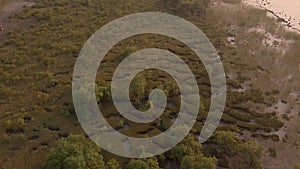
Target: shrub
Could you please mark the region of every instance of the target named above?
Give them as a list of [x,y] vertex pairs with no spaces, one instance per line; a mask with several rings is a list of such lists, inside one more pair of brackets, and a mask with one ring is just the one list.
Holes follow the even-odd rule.
[[243,113],[241,113],[236,110],[229,110],[225,112],[226,114],[234,118],[244,122],[250,122],[252,118],[250,115]]
[[112,159],[108,161],[106,165],[106,169],[122,169],[121,166],[117,160],[113,159]]
[[202,149],[202,146],[196,138],[195,136],[191,135],[189,135],[179,144],[175,147],[169,152],[168,157],[173,160],[175,160],[178,162],[180,162],[184,157],[185,156],[191,156],[195,154],[200,153]]
[[134,159],[130,160],[129,165],[128,163],[127,169],[160,169],[158,162],[159,161],[155,158],[150,158],[146,159]]
[[[111,101],[111,90],[109,85],[104,84],[105,85],[96,85],[96,90],[97,102],[102,104],[107,102]],[[102,84],[104,83],[100,83]]]
[[225,3],[233,4],[237,4],[241,3],[241,0],[221,0]]
[[147,82],[143,74],[138,74],[131,82],[129,91],[130,95],[130,99],[131,97],[137,104],[138,106],[139,104],[145,97],[145,93]]
[[275,157],[277,157],[277,153],[275,149],[271,148],[269,148],[269,150],[270,156]]
[[223,162],[221,163],[226,164],[228,163],[228,168],[242,169],[249,168],[253,168],[258,169],[262,168],[262,161],[263,151],[262,147],[257,144],[256,142],[252,141],[243,142],[239,139],[235,133],[224,131],[217,131],[213,137],[212,141],[221,149],[220,153],[224,153],[227,154],[226,161],[228,162]]
[[252,124],[243,122],[238,122],[237,125],[238,127],[246,129],[254,132],[258,130],[262,130],[269,131],[271,130],[266,127],[263,127],[259,125]]
[[280,121],[277,117],[271,118],[262,117],[259,117],[255,118],[255,121],[259,124],[263,126],[270,127],[274,128],[274,129],[278,130],[285,125],[284,124],[284,123]]
[[25,122],[23,118],[19,118],[17,121],[17,124],[19,128],[22,128],[25,124]]
[[240,132],[240,129],[235,125],[223,125],[225,126],[221,126],[217,128],[217,130],[226,131],[236,132]]
[[239,169],[251,168],[256,169],[263,169],[262,159],[263,155],[263,151],[262,147],[257,144],[256,142],[252,141],[247,141],[247,142],[240,144],[238,149],[238,153],[232,160],[232,168]]
[[45,169],[61,169],[65,168],[72,169],[87,169],[85,168],[94,169],[105,169],[105,168],[102,155],[100,155],[100,151],[101,151],[98,146],[86,139],[85,137],[77,135],[72,135],[59,141],[59,142],[56,148],[52,149],[52,150],[44,166]]
[[7,120],[7,122],[6,120],[4,124],[6,128],[8,130],[9,130],[13,129],[12,122],[11,120]]
[[217,162],[216,158],[212,157],[211,158],[207,157],[204,157],[203,154],[200,153],[193,156],[185,156],[181,162],[181,169],[216,169],[216,162]]
[[231,117],[226,114],[223,114],[222,117],[222,121],[226,122],[227,123],[236,124],[237,122],[237,120]]
[[231,132],[225,131],[217,131],[213,137],[213,139],[212,139],[215,144],[219,146],[222,150],[223,151],[230,155],[232,155],[237,151],[238,147],[238,138],[236,134]]
[[300,169],[300,164],[295,164],[294,167],[294,169]]
[[288,115],[287,114],[283,114],[282,117],[284,119],[288,121],[290,121],[290,119]]

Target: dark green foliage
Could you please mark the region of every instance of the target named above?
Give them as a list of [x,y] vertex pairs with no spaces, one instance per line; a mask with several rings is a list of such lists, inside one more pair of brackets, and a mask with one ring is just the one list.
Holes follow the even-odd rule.
[[248,98],[246,99],[248,99],[255,103],[262,103],[264,102],[264,98],[263,93],[261,90],[257,89],[250,89]]
[[218,155],[218,151],[216,146],[214,145],[205,145],[205,147],[203,147],[203,154],[207,157],[214,157]]
[[240,103],[245,103],[247,101],[251,101],[255,103],[263,103],[264,101],[264,97],[262,91],[257,89],[250,89],[250,90],[244,93],[236,92],[232,92],[228,93],[226,102],[229,107],[233,107],[242,104]]
[[244,169],[248,168],[255,169],[262,169],[263,167],[262,160],[263,154],[263,150],[256,142],[252,141],[248,141],[244,143],[239,145],[237,155],[233,157],[232,162],[232,168],[239,169]]
[[101,150],[94,143],[89,141],[85,137],[77,135],[73,135],[63,139],[59,141],[59,142],[56,148],[52,150],[44,166],[45,169],[62,169],[66,168],[71,169],[84,169],[88,168],[91,169],[105,169],[105,165],[104,164],[102,155],[100,155]]
[[260,169],[262,168],[262,164],[263,150],[256,142],[252,141],[248,141],[244,142],[240,141],[236,134],[230,132],[224,131],[219,131],[217,132],[216,132],[213,138],[213,142],[222,150],[221,153],[225,153],[227,157],[228,165],[229,168],[241,169],[250,168],[256,169]]
[[237,122],[237,120],[232,117],[228,116],[227,114],[223,114],[222,117],[222,121],[223,121],[230,124],[236,124]]
[[[210,156],[213,156],[213,151],[216,155],[216,150],[211,149],[212,151],[211,150],[210,154],[208,149],[204,150],[202,150],[202,146],[199,142],[194,135],[190,134],[179,144],[171,150],[169,152],[165,153],[167,158],[171,160],[172,161],[176,161],[176,163],[180,165],[182,169],[215,169],[216,167],[216,158]],[[203,151],[205,151],[206,156],[204,156]]]
[[239,111],[232,109],[228,109],[226,110],[225,108],[225,112],[223,112],[230,116],[238,120],[245,122],[251,122],[249,121],[253,118],[248,114],[244,113],[240,113]]
[[258,130],[262,130],[268,132],[269,132],[272,130],[266,127],[262,127],[264,126],[248,123],[242,122],[238,122],[237,125],[238,127],[249,130],[253,132],[257,131]]
[[213,138],[213,142],[217,145],[225,152],[230,155],[232,155],[237,152],[238,148],[238,138],[236,134],[231,132],[223,131],[220,131],[216,132]]
[[122,169],[122,168],[118,161],[114,159],[110,159],[107,163],[105,167],[105,169]]
[[133,51],[129,48],[126,49],[119,54],[119,59],[122,60],[129,56],[132,52]]
[[[229,93],[227,98],[227,106],[222,117],[222,121],[230,124],[234,124],[241,128],[246,129],[252,131],[262,130],[268,132],[272,130],[273,129],[277,130],[282,127],[283,127],[283,123],[276,117],[276,112],[266,113],[259,113],[243,105],[243,103],[248,102],[246,101],[251,101],[255,103],[263,103],[263,96],[261,91],[259,90],[249,90],[251,91],[245,93],[233,92]],[[252,122],[254,119],[255,123]]]
[[101,85],[97,85],[96,88],[95,93],[96,91],[97,101],[98,103],[103,104],[103,103],[111,101],[111,90],[110,85],[108,85],[105,81],[104,83],[102,80]]
[[216,158],[210,157],[212,158],[204,157],[203,154],[195,154],[197,155],[190,156],[186,156],[182,159],[181,164],[181,169],[216,169],[216,162],[217,162]]
[[183,159],[184,156],[191,156],[195,154],[200,153],[202,149],[202,145],[199,142],[195,137],[196,136],[189,135],[179,144],[175,147],[169,152],[168,157],[173,160],[175,160],[179,162]]
[[145,159],[134,159],[130,160],[129,164],[127,165],[127,169],[160,169],[158,162],[159,161],[155,158],[149,158]]
[[284,126],[284,123],[280,121],[277,117],[271,118],[262,117],[258,117],[254,119],[256,120],[255,121],[259,124],[263,126],[270,127],[274,128],[276,130],[280,130],[278,129]]
[[235,125],[223,125],[225,126],[221,126],[216,129],[218,130],[227,131],[236,132],[237,132],[237,133],[241,131],[242,130],[238,129],[240,128]]
[[146,93],[146,88],[147,82],[143,74],[138,74],[131,82],[129,92],[130,94],[130,98],[136,102],[138,104],[143,100],[146,96],[145,91]]

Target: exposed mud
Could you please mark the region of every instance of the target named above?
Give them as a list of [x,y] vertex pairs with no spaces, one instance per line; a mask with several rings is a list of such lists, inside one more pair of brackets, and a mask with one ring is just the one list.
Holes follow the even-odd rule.
[[9,30],[20,27],[28,27],[32,21],[24,20],[16,22],[11,22],[9,18],[11,16],[21,11],[26,7],[30,7],[34,5],[35,3],[31,1],[25,0],[12,0],[8,1],[4,0],[0,0],[0,5],[1,3],[0,10],[0,24],[2,24],[4,29],[4,31],[1,31],[0,34],[0,43],[3,41],[7,34]]

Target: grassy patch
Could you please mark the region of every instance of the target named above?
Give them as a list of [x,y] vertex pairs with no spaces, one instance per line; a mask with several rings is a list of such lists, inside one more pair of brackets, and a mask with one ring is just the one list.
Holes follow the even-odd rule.
[[241,0],[222,0],[222,2],[232,4],[240,4],[241,2]]

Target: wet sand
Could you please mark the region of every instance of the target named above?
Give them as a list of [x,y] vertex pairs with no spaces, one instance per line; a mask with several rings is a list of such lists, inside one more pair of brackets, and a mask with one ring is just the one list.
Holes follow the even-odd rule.
[[268,10],[270,14],[280,19],[283,23],[285,25],[291,29],[296,30],[300,32],[300,0],[244,0],[244,3]]
[[[23,8],[25,6],[31,6],[35,4],[32,2],[31,2],[24,0],[12,0],[10,1],[5,4],[4,5],[2,9],[0,9],[0,22],[5,22],[5,18],[6,19],[13,14],[20,12]],[[0,3],[4,3],[4,2],[0,0]]]

